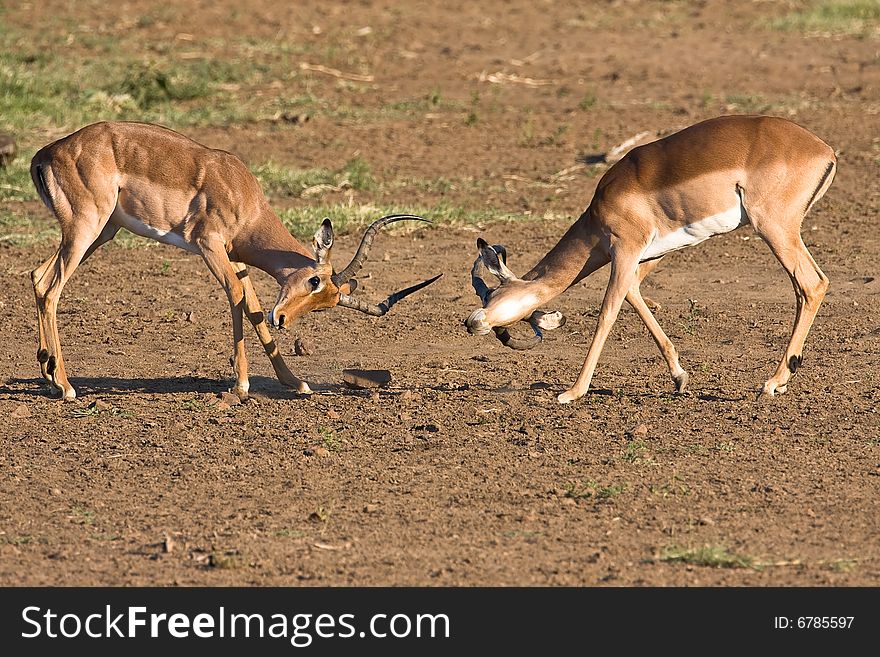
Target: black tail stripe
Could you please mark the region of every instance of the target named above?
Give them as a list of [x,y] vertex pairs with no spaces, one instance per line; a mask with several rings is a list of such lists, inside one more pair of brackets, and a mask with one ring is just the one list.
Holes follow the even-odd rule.
[[805,213],[807,212],[816,198],[816,197],[828,178],[832,171],[834,167],[834,162],[829,162],[827,166],[823,175],[805,207]]

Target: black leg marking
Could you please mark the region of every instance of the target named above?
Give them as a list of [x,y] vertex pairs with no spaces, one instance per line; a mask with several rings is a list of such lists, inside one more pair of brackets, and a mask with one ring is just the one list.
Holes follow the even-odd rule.
[[802,356],[792,356],[789,360],[788,367],[791,372],[793,376],[796,372],[802,364],[803,360]]
[[49,357],[48,351],[45,349],[39,349],[37,352],[37,359],[39,363],[45,363],[48,361]]
[[56,369],[56,358],[53,356],[49,356],[47,363],[47,369],[46,367],[47,372],[50,376],[53,375]]

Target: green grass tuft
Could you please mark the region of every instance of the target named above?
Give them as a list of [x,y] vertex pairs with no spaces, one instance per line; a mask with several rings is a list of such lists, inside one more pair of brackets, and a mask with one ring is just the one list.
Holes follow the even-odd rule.
[[880,35],[880,3],[875,0],[820,0],[807,3],[803,9],[791,12],[782,17],[769,21],[769,26],[776,30],[824,34],[841,34],[857,36]]
[[707,546],[695,548],[685,548],[674,546],[667,548],[660,557],[660,561],[672,563],[682,563],[700,566],[718,568],[754,568],[755,564],[752,558],[731,553],[723,546]]

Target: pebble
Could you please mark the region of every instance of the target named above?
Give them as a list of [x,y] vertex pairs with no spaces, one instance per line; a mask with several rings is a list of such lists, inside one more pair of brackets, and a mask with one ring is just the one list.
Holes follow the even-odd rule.
[[310,355],[310,350],[301,338],[297,337],[294,342],[294,351],[297,356],[306,356]]
[[15,157],[17,151],[16,144],[12,137],[6,134],[0,134],[0,167],[4,167],[10,164]]
[[23,404],[21,404],[12,411],[10,415],[15,418],[19,418],[20,419],[30,417],[31,413],[27,406]]
[[628,431],[627,434],[631,436],[635,436],[644,437],[648,435],[648,428],[646,424],[641,423]]
[[236,394],[229,392],[223,392],[219,394],[220,403],[224,403],[228,406],[233,406],[241,404],[241,400]]

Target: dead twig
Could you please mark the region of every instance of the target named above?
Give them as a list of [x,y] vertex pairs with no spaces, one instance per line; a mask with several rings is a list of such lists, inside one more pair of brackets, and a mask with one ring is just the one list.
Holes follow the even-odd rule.
[[366,82],[374,82],[374,75],[364,75],[352,73],[346,73],[339,70],[320,65],[316,65],[303,62],[300,65],[300,69],[303,70],[321,73],[333,76],[333,77],[355,81]]
[[534,87],[551,85],[556,84],[556,80],[543,79],[539,79],[524,77],[514,74],[508,74],[501,72],[488,73],[484,71],[478,75],[479,82],[487,82],[497,84],[511,83]]

